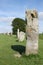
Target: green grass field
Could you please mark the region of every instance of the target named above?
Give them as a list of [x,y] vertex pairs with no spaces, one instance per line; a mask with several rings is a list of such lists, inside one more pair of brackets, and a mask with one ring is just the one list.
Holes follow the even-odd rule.
[[43,39],[39,39],[39,51],[38,55],[31,55],[27,56],[23,55],[19,58],[14,56],[14,54],[17,52],[15,51],[11,48],[11,45],[21,45],[25,46],[26,45],[26,41],[22,42],[18,42],[15,40],[17,40],[16,36],[12,35],[13,36],[4,35],[0,35],[0,65],[43,65]]

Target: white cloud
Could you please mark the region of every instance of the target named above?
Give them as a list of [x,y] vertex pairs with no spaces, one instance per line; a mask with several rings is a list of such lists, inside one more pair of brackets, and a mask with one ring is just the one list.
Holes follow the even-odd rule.
[[12,32],[12,27],[10,26],[4,27],[6,26],[0,26],[0,33]]
[[42,33],[43,31],[43,12],[40,12],[38,13],[39,17],[39,32]]
[[16,17],[0,17],[0,33],[11,32],[12,32],[12,25],[11,27],[12,20]]
[[4,16],[13,15],[18,12],[11,11],[7,12],[9,11],[4,11],[0,10],[0,15],[6,15]]
[[42,20],[43,20],[43,12],[39,12],[38,15],[39,15],[39,19]]
[[9,24],[10,26],[12,22],[12,20],[16,17],[0,17],[0,22],[4,22]]
[[14,11],[4,11],[0,10],[0,17],[14,17],[18,18],[16,17],[23,18],[24,18],[25,14],[25,12],[21,10],[20,12],[20,10],[16,11],[18,10]]
[[43,16],[43,12],[39,12],[39,16]]

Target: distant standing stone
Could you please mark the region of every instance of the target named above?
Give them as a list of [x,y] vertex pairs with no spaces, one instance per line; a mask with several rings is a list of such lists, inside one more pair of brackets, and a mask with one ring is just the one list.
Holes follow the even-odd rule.
[[21,31],[19,34],[19,41],[24,41],[25,37],[25,33]]
[[17,29],[17,37],[19,40],[19,29]]

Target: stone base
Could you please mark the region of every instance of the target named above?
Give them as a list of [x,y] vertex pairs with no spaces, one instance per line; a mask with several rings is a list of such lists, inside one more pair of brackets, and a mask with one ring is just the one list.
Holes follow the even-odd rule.
[[15,54],[14,55],[14,56],[20,58],[21,56],[21,54],[17,53]]
[[[27,44],[26,44],[26,55],[29,55],[29,54],[37,54],[38,53],[38,42],[36,43],[33,41],[32,40],[27,40]],[[38,40],[37,40],[38,41]]]

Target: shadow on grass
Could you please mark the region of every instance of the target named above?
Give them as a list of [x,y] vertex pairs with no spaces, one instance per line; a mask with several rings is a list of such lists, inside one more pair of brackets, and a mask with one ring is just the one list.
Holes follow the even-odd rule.
[[25,46],[19,45],[11,45],[11,47],[13,50],[18,52],[22,55],[24,52],[25,54]]
[[11,45],[11,49],[20,53],[24,58],[33,59],[38,59],[38,60],[42,59],[40,55],[41,54],[29,54],[27,57],[25,54],[26,47],[22,45]]

